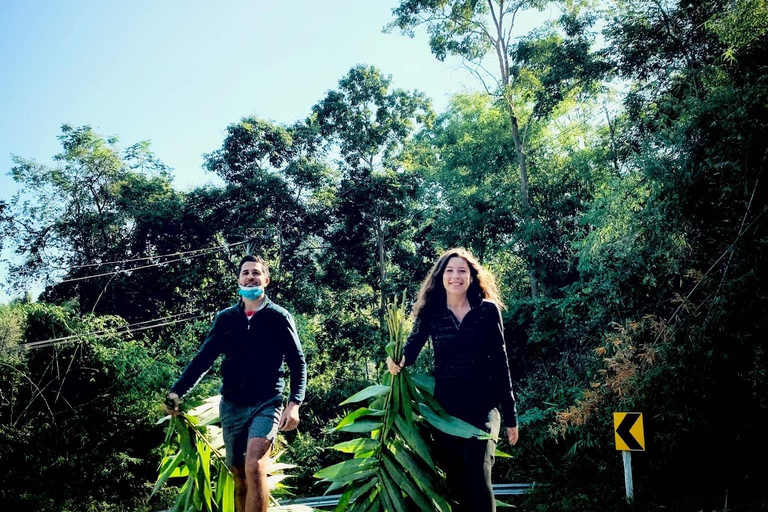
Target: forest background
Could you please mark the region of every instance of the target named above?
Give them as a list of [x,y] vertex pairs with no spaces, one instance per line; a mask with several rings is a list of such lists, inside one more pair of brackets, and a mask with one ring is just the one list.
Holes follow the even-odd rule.
[[[355,65],[294,124],[281,124],[253,116],[231,121],[220,148],[205,155],[205,168],[222,182],[181,191],[173,187],[172,172],[144,141],[125,146],[88,126],[63,125],[52,165],[18,156],[9,172],[22,191],[0,202],[1,249],[15,251],[6,286],[19,290],[44,276],[43,293],[0,305],[0,459],[7,470],[0,495],[4,510],[157,510],[168,504],[169,494],[148,498],[157,473],[164,428],[158,425],[160,398],[199,345],[215,313],[235,299],[234,264],[247,249],[262,253],[273,266],[269,296],[295,314],[309,364],[309,387],[299,432],[286,434],[287,458],[298,465],[293,482],[297,496],[322,494],[311,474],[341,458],[326,449],[344,436],[327,429],[347,411],[337,404],[381,376],[384,356],[383,304],[405,290],[411,300],[439,251],[457,245],[469,248],[498,276],[505,303],[504,322],[520,413],[521,439],[511,460],[498,460],[494,481],[548,483],[516,504],[524,510],[756,510],[768,507],[765,460],[764,424],[768,386],[764,333],[766,318],[766,192],[763,174],[768,154],[768,7],[763,0],[500,2],[403,0],[384,21],[393,38],[421,29],[436,59],[461,58],[484,87],[457,95],[439,112],[425,94],[393,87],[393,78],[371,64]],[[621,459],[613,444],[612,412],[637,410],[645,414],[647,450],[633,457],[636,501],[625,505]],[[513,25],[518,10],[556,7],[559,16],[527,32]],[[198,398],[217,393],[216,371],[193,391]],[[420,371],[429,373],[428,354],[421,354]]]

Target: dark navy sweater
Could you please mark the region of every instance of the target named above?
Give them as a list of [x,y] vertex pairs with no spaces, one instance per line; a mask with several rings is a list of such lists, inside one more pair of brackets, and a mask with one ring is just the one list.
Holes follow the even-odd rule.
[[193,387],[211,367],[219,355],[224,354],[221,370],[222,383],[221,394],[228,401],[246,405],[253,405],[269,399],[282,392],[285,386],[283,364],[284,360],[290,372],[290,400],[301,404],[304,399],[307,378],[305,358],[292,316],[288,311],[266,299],[265,305],[249,319],[245,313],[243,302],[219,312],[199,351],[189,363],[170,390],[181,397]]
[[448,413],[478,426],[483,426],[490,410],[500,405],[505,425],[512,428],[517,425],[516,405],[511,380],[500,311],[495,302],[483,301],[471,308],[460,324],[452,311],[446,307],[420,313],[404,348],[405,366],[414,363],[428,338],[432,338],[435,355],[434,375],[435,379],[435,396]]

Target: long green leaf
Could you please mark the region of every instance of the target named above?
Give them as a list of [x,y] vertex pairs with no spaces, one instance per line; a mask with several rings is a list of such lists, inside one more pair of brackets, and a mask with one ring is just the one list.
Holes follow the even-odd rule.
[[400,395],[400,402],[402,409],[402,415],[410,425],[413,421],[413,410],[412,399],[408,384],[408,370],[403,370],[399,376],[398,375],[400,382],[398,388]]
[[401,378],[395,376],[392,387],[392,391],[390,397],[392,403],[387,415],[385,416],[386,420],[385,428],[388,430],[390,429],[400,409],[400,392]]
[[348,482],[344,481],[333,481],[324,494],[326,495],[343,488],[348,485]]
[[433,508],[430,500],[424,492],[412,481],[410,476],[406,473],[404,469],[396,464],[388,454],[382,453],[382,460],[386,468],[388,473],[398,486],[404,490],[406,495],[418,506],[420,510],[430,510]]
[[189,473],[188,469],[186,465],[180,465],[173,471],[169,477],[169,479],[172,478],[179,478],[188,477]]
[[373,385],[366,388],[355,394],[351,397],[340,403],[340,405],[344,405],[352,403],[355,403],[385,394],[390,391],[390,387],[382,385]]
[[362,471],[374,468],[377,465],[378,461],[374,459],[366,458],[364,459],[350,459],[323,469],[315,473],[314,477],[330,480],[337,480],[341,477]]
[[210,450],[206,444],[202,440],[198,440],[197,445],[198,456],[200,457],[200,465],[203,471],[205,477],[205,481],[208,485],[206,486],[210,487],[210,480],[211,476],[210,469]]
[[427,445],[422,436],[418,430],[418,426],[415,424],[408,425],[403,418],[398,416],[395,421],[395,427],[399,434],[405,442],[420,458],[426,462],[431,469],[435,470],[435,464],[432,458]]
[[363,485],[356,489],[352,488],[354,492],[351,495],[350,501],[354,503],[358,501],[362,496],[379,483],[377,478],[373,478],[371,481]]
[[223,494],[223,505],[222,512],[234,512],[235,508],[234,503],[234,496],[235,488],[234,479],[232,475],[227,471],[225,479],[225,484]]
[[362,417],[380,417],[384,415],[385,411],[372,409],[366,407],[362,407],[346,415],[339,423],[335,428],[338,430],[354,422],[358,419]]
[[458,418],[451,416],[442,416],[438,414],[425,404],[421,404],[420,410],[425,419],[433,426],[445,433],[463,438],[467,438],[474,437],[483,440],[498,439],[486,432]]
[[435,385],[434,378],[428,376],[422,375],[412,375],[412,379],[417,388],[426,391],[431,395],[435,394],[434,393],[434,389]]
[[171,476],[183,459],[183,454],[181,450],[172,458],[167,458],[167,464],[165,461],[163,467],[161,467],[161,471],[157,481],[152,491],[151,495],[154,495],[165,483]]
[[380,505],[380,501],[378,498],[381,491],[381,487],[378,476],[374,476],[372,481],[375,485],[366,489],[367,496],[363,493],[355,499],[351,507],[350,512],[371,512],[381,509]]
[[415,482],[435,504],[434,510],[446,511],[450,511],[451,507],[442,497],[440,492],[442,484],[438,479],[435,472],[426,470],[406,448],[402,444],[398,439],[393,444],[391,452],[399,464],[403,467],[412,475]]
[[407,504],[400,490],[391,479],[385,471],[380,472],[380,476],[385,492],[389,497],[392,505],[394,509],[393,512],[408,512],[407,508]]
[[[376,473],[377,469],[373,468],[371,469],[363,470],[359,472],[336,477],[333,480],[333,484],[353,482],[369,479],[368,478]],[[364,458],[359,460],[365,460]]]
[[416,459],[409,452],[403,443],[395,440],[390,447],[390,452],[395,458],[400,465],[408,471],[419,485],[426,490],[433,492],[433,488],[437,488],[439,484],[437,479],[435,473],[430,471],[419,464]]
[[384,509],[390,512],[395,512],[396,508],[389,493],[387,492],[382,479],[382,484],[381,489],[378,495],[382,500]]
[[346,432],[355,432],[357,433],[372,432],[381,428],[382,424],[381,422],[369,421],[360,421],[353,423],[339,429],[338,430]]
[[342,511],[347,509],[349,505],[351,497],[355,490],[354,486],[347,486],[346,490],[343,492],[335,509],[336,510]]
[[333,445],[331,448],[344,453],[353,453],[357,454],[364,453],[374,450],[379,447],[379,442],[369,437],[354,439]]

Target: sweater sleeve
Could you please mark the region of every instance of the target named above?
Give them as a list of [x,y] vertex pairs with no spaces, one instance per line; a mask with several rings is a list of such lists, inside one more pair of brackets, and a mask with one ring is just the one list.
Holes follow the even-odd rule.
[[422,348],[431,334],[428,321],[424,321],[421,317],[417,317],[412,328],[412,330],[406,342],[403,350],[403,354],[405,357],[405,367],[414,364]]
[[180,376],[170,389],[181,398],[199,382],[202,378],[210,369],[217,358],[224,350],[224,332],[222,316],[220,312],[216,317],[203,343],[197,353],[185,368]]
[[493,385],[498,394],[499,403],[500,403],[505,425],[508,427],[513,427],[517,426],[517,419],[516,402],[512,385],[509,364],[504,335],[503,323],[500,310],[495,303],[492,307],[496,310],[495,319],[490,328],[490,344],[493,378]]
[[286,324],[284,328],[285,341],[286,345],[285,354],[285,360],[290,372],[290,396],[289,400],[300,404],[304,401],[307,379],[307,370],[305,357],[293,318],[289,314],[286,318]]

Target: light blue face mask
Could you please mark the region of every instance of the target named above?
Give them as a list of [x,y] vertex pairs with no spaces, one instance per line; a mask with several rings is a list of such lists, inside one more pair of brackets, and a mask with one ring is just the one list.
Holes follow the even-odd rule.
[[239,290],[239,295],[246,299],[251,300],[255,300],[259,298],[264,292],[263,286],[253,287],[245,287],[241,286]]

